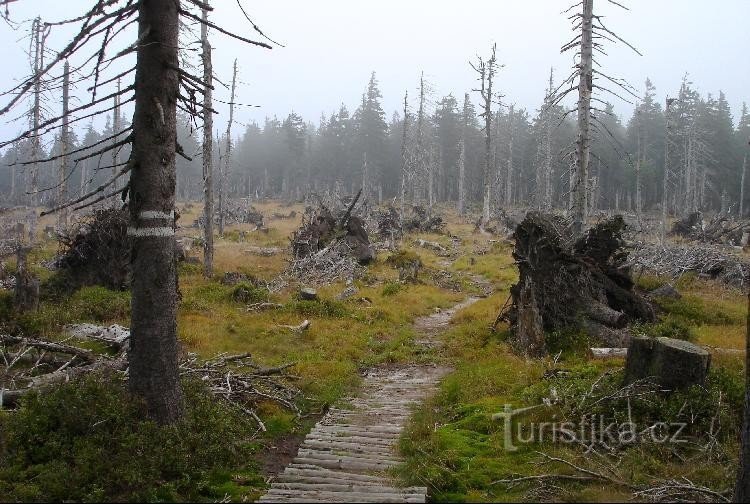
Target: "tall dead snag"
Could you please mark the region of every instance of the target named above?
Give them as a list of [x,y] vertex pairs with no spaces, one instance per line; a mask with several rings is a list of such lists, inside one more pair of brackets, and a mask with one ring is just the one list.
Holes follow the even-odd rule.
[[[213,77],[212,72],[212,58],[211,53],[212,49],[207,36],[208,28],[207,24],[208,9],[204,8],[202,12],[201,36],[203,73],[203,90],[204,98],[202,114],[204,127],[202,152],[204,192],[204,277],[211,277],[213,273],[213,257],[214,253],[213,232],[213,189],[212,140],[213,123],[212,84]],[[209,0],[204,0],[207,8]]]
[[540,114],[540,121],[541,139],[538,156],[541,165],[537,171],[537,183],[536,191],[537,207],[544,210],[550,210],[552,206],[552,139],[554,126],[553,115],[553,108],[555,93],[555,89],[553,83],[553,70],[550,68],[549,86],[546,93],[542,110]]
[[402,216],[404,215],[407,184],[409,179],[411,178],[408,157],[407,143],[408,139],[409,118],[408,105],[408,90],[406,90],[404,98],[404,105],[403,112],[404,114],[401,147],[401,180],[400,203],[400,211]]
[[[588,214],[588,186],[589,168],[592,133],[592,124],[597,123],[610,137],[611,134],[594,113],[607,113],[591,106],[594,90],[604,91],[626,101],[620,94],[597,82],[601,78],[633,97],[638,98],[632,86],[622,79],[611,77],[594,68],[594,63],[598,63],[594,56],[594,51],[606,54],[597,40],[616,41],[622,42],[640,56],[640,52],[604,25],[602,17],[594,14],[594,0],[582,0],[565,11],[566,13],[577,7],[581,6],[581,12],[569,16],[577,35],[562,47],[561,52],[574,51],[576,55],[576,62],[573,73],[557,89],[567,87],[555,97],[554,105],[558,103],[570,93],[577,90],[578,94],[577,107],[577,118],[578,130],[575,149],[573,154],[570,178],[570,207],[574,232],[580,235],[586,226]],[[623,5],[613,0],[607,0],[610,4],[625,9]]]
[[227,193],[227,189],[226,185],[229,174],[232,144],[231,135],[231,130],[233,119],[235,99],[237,68],[237,59],[235,59],[233,69],[233,77],[232,82],[229,115],[226,134],[226,149],[224,154],[225,158],[224,168],[221,174],[219,197],[219,234],[224,235],[224,218]]
[[506,167],[505,194],[504,200],[506,205],[512,205],[512,200],[513,188],[512,184],[513,172],[513,126],[514,106],[512,103],[509,108],[508,121],[508,157]]
[[583,7],[581,17],[581,40],[580,49],[581,53],[578,76],[578,134],[576,142],[575,170],[572,175],[573,179],[572,188],[573,205],[571,209],[573,220],[573,228],[576,233],[582,233],[587,221],[588,169],[590,154],[590,143],[591,99],[593,88],[593,0],[582,0]]
[[747,155],[745,155],[743,159],[743,163],[742,167],[740,185],[740,193],[739,212],[739,216],[741,220],[744,216],[744,194],[746,174],[747,164]]
[[[63,114],[61,136],[61,157],[58,169],[58,202],[61,203],[67,200],[67,187],[66,174],[68,161],[69,139],[69,91],[70,85],[69,64],[67,60],[64,65],[63,90]],[[67,209],[63,209],[58,215],[57,224],[59,229],[65,228],[67,224]]]
[[42,32],[42,25],[41,20],[38,16],[32,23],[33,65],[34,84],[32,116],[31,161],[32,161],[29,192],[31,196],[31,206],[36,205],[38,201],[38,162],[40,154],[40,132],[41,100],[41,72],[44,65],[44,38]]
[[176,329],[177,295],[174,228],[176,131],[176,106],[179,88],[178,69],[179,0],[171,2],[141,1],[138,5],[139,40],[136,65],[133,157],[134,163],[130,180],[130,224],[128,235],[132,237],[131,261],[133,274],[132,291],[131,341],[129,355],[129,385],[134,394],[144,399],[150,415],[160,423],[172,423],[182,416],[183,400],[178,371],[178,347]]
[[491,55],[488,61],[484,61],[482,57],[477,57],[477,64],[470,63],[471,66],[478,75],[478,79],[480,82],[480,88],[473,91],[479,92],[482,100],[482,113],[478,115],[484,118],[485,124],[483,130],[485,133],[485,154],[483,176],[483,209],[482,218],[485,223],[489,222],[490,218],[490,201],[491,201],[493,169],[494,166],[492,148],[492,107],[494,95],[492,90],[494,78],[499,67],[498,66],[496,56],[496,44],[493,44]]
[[465,173],[466,141],[466,137],[469,121],[469,94],[465,92],[462,116],[462,123],[461,136],[459,141],[458,176],[458,213],[463,216],[465,212]]

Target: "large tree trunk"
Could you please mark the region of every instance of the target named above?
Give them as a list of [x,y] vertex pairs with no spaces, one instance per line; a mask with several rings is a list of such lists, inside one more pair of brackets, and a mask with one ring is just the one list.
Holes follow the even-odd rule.
[[573,199],[571,207],[574,231],[580,235],[586,226],[588,208],[587,195],[588,172],[590,153],[590,106],[593,87],[593,0],[582,0],[583,10],[582,24],[581,57],[579,72],[578,127],[578,134],[575,159],[576,163],[573,175],[572,194]]
[[132,237],[131,263],[133,272],[132,291],[131,343],[129,354],[129,381],[131,392],[144,399],[149,415],[161,424],[171,423],[179,419],[183,412],[183,400],[178,371],[178,346],[176,334],[176,319],[177,297],[174,226],[176,127],[176,102],[178,91],[178,16],[179,0],[169,1],[142,0],[139,4],[139,32],[144,39],[138,46],[135,85],[135,99],[133,156],[134,162],[130,182],[130,226],[127,233]]
[[[213,232],[213,184],[212,143],[213,122],[212,111],[212,71],[211,48],[207,35],[207,9],[203,9],[203,15],[204,23],[201,27],[202,55],[204,87],[204,104],[203,108],[204,130],[202,151],[204,192],[204,277],[211,277],[213,273],[213,257],[214,253]],[[207,6],[209,0],[204,0]]]
[[[67,60],[64,65],[63,90],[63,114],[61,136],[61,145],[62,155],[58,169],[58,205],[62,205],[67,199],[67,191],[66,172],[68,161],[69,139],[69,86],[70,88],[69,64]],[[59,212],[57,224],[59,229],[64,229],[67,224],[68,211],[66,207]]]

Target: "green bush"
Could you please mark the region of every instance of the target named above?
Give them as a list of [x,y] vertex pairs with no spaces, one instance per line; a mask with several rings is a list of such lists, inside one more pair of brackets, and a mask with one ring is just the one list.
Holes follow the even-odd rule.
[[168,501],[224,498],[214,487],[229,483],[229,469],[242,468],[250,458],[253,448],[248,439],[253,430],[246,420],[213,398],[198,381],[184,383],[186,409],[185,418],[176,425],[163,427],[144,419],[144,407],[130,395],[124,382],[116,376],[98,375],[64,385],[45,395],[31,395],[24,399],[19,411],[0,417],[0,493],[6,501]]
[[695,296],[684,296],[680,299],[662,298],[657,299],[657,304],[668,313],[677,318],[683,319],[686,323],[716,325],[729,325],[742,322],[742,318],[730,313],[721,306],[717,304],[712,305],[700,298]]
[[244,282],[236,285],[232,292],[232,299],[233,301],[247,304],[252,303],[265,302],[269,300],[269,293],[267,289],[255,286],[249,283]]
[[403,286],[397,282],[389,282],[391,281],[385,283],[382,290],[382,296],[392,296],[400,292]]
[[72,318],[83,320],[90,320],[100,322],[105,322],[117,319],[129,318],[130,314],[130,299],[131,295],[129,291],[115,291],[99,286],[92,287],[83,287],[73,294],[70,299],[70,310]]
[[413,265],[415,263],[421,266],[422,263],[420,257],[414,252],[403,249],[393,253],[387,258],[385,262],[390,265],[397,269],[402,268]]
[[657,323],[637,325],[635,328],[636,332],[651,337],[665,337],[689,341],[693,341],[695,338],[694,330],[683,319],[667,316],[665,319]]

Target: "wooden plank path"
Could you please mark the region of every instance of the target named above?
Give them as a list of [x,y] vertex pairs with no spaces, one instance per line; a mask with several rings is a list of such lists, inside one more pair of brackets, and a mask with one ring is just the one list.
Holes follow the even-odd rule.
[[[399,437],[414,408],[436,391],[440,380],[450,369],[431,365],[411,366],[375,368],[367,372],[358,396],[345,402],[352,408],[332,408],[306,437],[293,461],[276,477],[269,490],[258,502],[265,503],[298,502],[350,502],[425,503],[429,489],[425,487],[403,487],[387,471],[403,461],[396,449]],[[474,302],[476,298],[471,298],[452,308],[417,320],[414,325],[422,334],[421,344],[428,346],[436,333],[445,328],[456,311]]]

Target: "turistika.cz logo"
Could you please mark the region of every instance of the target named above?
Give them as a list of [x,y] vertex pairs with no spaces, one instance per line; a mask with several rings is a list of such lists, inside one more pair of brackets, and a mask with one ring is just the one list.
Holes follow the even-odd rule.
[[506,403],[503,411],[492,416],[493,420],[503,421],[504,431],[504,449],[511,452],[518,450],[518,445],[548,442],[566,444],[582,444],[591,448],[604,445],[611,446],[630,444],[638,442],[648,442],[656,444],[685,443],[689,440],[683,435],[688,423],[674,422],[656,422],[647,426],[641,426],[631,421],[618,423],[606,419],[604,415],[593,415],[583,416],[579,421],[549,422],[524,422],[519,418],[523,413],[547,406],[546,404],[516,409]]

